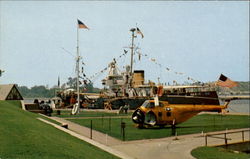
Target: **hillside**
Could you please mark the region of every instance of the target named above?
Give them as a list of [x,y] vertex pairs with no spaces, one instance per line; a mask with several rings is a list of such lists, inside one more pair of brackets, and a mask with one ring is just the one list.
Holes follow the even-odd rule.
[[245,95],[249,95],[250,89],[250,82],[238,82],[238,86],[236,87],[231,88],[227,88],[219,87],[218,90],[220,94],[234,94]]
[[87,143],[77,139],[59,130],[36,119],[38,117],[42,117],[39,115],[24,111],[20,109],[20,102],[16,101],[0,101],[0,122],[1,120],[0,129],[0,142],[1,140],[0,149],[0,158],[5,159],[5,158],[12,159],[39,159],[46,158],[75,159],[104,158],[108,159],[116,157],[93,146]]

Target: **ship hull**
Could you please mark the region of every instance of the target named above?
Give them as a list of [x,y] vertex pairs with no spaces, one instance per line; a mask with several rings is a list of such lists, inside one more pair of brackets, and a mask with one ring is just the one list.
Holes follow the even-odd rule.
[[[198,105],[220,105],[217,94],[215,91],[211,91],[213,92],[205,92],[207,93],[202,92],[202,93],[191,96],[190,94],[174,95],[164,95],[158,98],[162,101],[166,101],[170,104],[179,104]],[[105,108],[105,103],[109,103],[111,105],[112,109],[118,109],[122,106],[128,104],[130,109],[136,109],[143,104],[145,100],[148,100],[153,98],[151,97],[118,97],[114,98],[103,98],[96,102],[96,107],[101,108]]]

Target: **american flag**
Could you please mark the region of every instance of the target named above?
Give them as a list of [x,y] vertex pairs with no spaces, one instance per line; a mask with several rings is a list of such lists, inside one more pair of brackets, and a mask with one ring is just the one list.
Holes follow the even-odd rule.
[[85,29],[89,29],[84,23],[79,20],[78,21],[78,28],[81,29],[81,28]]
[[227,77],[222,74],[221,74],[219,79],[216,83],[216,85],[223,87],[226,87],[231,88],[236,86],[239,84],[236,82],[231,80]]

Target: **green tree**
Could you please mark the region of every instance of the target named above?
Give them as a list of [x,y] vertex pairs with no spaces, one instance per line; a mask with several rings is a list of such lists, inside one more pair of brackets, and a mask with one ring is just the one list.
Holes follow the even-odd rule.
[[71,88],[75,88],[76,90],[76,80],[78,79],[70,77],[68,79],[67,85]]

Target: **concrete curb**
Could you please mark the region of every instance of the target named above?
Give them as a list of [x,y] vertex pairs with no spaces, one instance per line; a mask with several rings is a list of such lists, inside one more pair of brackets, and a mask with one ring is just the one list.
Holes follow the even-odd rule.
[[101,144],[86,137],[78,134],[70,130],[64,128],[60,126],[48,121],[41,118],[36,118],[39,120],[43,122],[51,125],[58,129],[67,133],[79,139],[84,141],[97,147],[101,149],[114,155],[124,159],[133,159],[132,157],[128,156],[128,155],[114,149],[105,145]]
[[24,100],[21,100],[21,105],[23,110],[26,111]]

